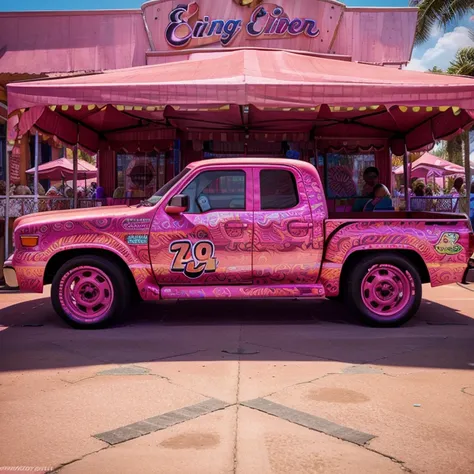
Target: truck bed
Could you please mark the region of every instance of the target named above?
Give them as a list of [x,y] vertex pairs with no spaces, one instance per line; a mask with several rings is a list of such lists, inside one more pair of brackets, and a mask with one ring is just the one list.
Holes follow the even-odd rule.
[[329,213],[329,217],[328,220],[335,221],[357,221],[388,220],[393,221],[406,220],[435,221],[463,221],[468,219],[465,214],[455,213],[441,213],[417,211],[374,211],[372,212],[337,212]]

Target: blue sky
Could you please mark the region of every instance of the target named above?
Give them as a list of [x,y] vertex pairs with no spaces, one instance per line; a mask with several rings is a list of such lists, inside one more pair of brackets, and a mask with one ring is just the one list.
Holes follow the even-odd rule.
[[[104,9],[110,9],[133,8],[139,7],[146,0],[54,0],[1,0],[0,11],[46,10]],[[352,6],[408,6],[408,0],[345,0],[346,4]]]
[[[433,30],[430,40],[414,50],[413,59],[409,66],[410,69],[419,70],[426,70],[436,66],[447,69],[450,61],[454,56],[458,48],[466,46],[474,46],[469,36],[469,28],[474,28],[474,22],[470,19],[474,14],[474,10],[471,15],[467,16],[461,21],[449,26],[446,30]],[[108,9],[137,8],[146,0],[0,0],[0,11],[48,10]],[[409,0],[345,0],[346,5],[352,6],[404,7],[408,5]]]

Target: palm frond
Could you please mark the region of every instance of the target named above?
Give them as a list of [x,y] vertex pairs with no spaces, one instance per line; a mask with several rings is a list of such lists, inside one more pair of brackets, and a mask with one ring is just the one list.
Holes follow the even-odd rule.
[[450,0],[445,2],[446,6],[444,10],[441,15],[440,21],[443,26],[447,26],[451,22],[459,19],[474,9],[474,0]]
[[419,44],[428,40],[430,36],[432,28],[437,24],[445,27],[454,20],[459,19],[474,8],[474,0],[423,0],[419,7],[417,26],[416,30],[415,43]]
[[447,70],[448,74],[462,75],[467,76],[474,76],[474,47],[465,47],[467,48],[462,48],[456,53],[455,60],[451,61],[450,66]]

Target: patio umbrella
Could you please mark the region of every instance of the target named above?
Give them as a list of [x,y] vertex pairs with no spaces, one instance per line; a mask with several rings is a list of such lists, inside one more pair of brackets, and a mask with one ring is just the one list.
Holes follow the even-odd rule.
[[[450,162],[426,152],[419,159],[412,163],[411,170],[411,176],[415,178],[421,178],[426,179],[433,176],[438,177],[444,177],[452,175],[464,175],[465,171],[464,167]],[[403,165],[394,170],[394,175],[399,175],[403,174]]]
[[[64,157],[59,159],[44,163],[38,166],[38,179],[48,179],[51,181],[62,181],[64,188],[64,181],[74,179],[74,170],[73,161]],[[93,165],[83,160],[78,160],[77,166],[78,171],[77,176],[85,181],[85,186],[87,186],[87,179],[89,179],[97,177],[97,168]],[[27,174],[35,174],[35,168],[32,168],[26,171]]]
[[[38,166],[38,175],[39,179],[48,179],[53,181],[66,180],[72,180],[74,175],[73,168],[73,161],[64,157],[59,159],[44,163]],[[82,179],[88,179],[97,177],[97,168],[93,165],[83,160],[78,160],[78,176]],[[32,168],[26,171],[27,174],[34,174],[36,168]]]

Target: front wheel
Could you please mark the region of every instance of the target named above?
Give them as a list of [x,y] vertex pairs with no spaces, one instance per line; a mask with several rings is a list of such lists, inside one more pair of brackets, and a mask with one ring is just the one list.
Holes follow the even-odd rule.
[[53,279],[51,293],[53,307],[60,317],[73,327],[81,329],[89,329],[105,327],[118,320],[128,305],[130,296],[130,290],[128,282],[122,270],[117,264],[102,257],[91,255],[87,256],[74,258],[62,265]]
[[388,327],[395,327],[406,323],[418,310],[421,302],[422,290],[419,273],[410,261],[404,257],[391,253],[380,255],[374,255],[365,257],[359,261],[350,272],[345,292],[346,302],[356,308],[362,321],[371,326]]

